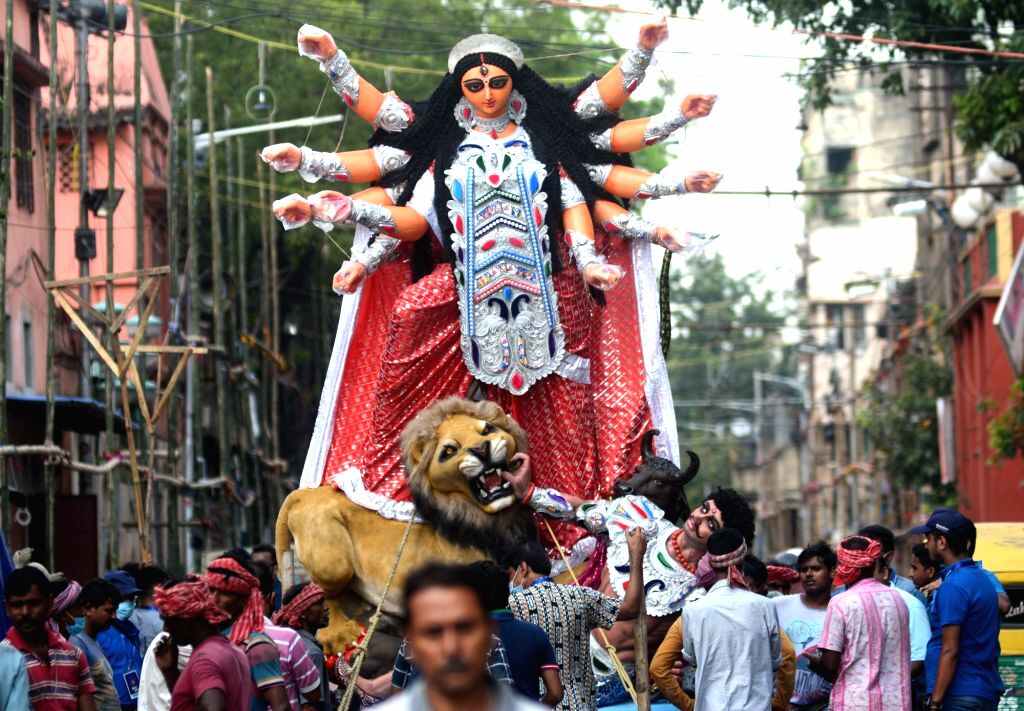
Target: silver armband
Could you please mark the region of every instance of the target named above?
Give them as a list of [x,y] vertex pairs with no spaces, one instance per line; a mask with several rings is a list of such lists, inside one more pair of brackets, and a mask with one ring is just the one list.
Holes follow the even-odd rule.
[[349,171],[337,153],[317,151],[313,150],[307,146],[300,148],[301,158],[298,172],[301,178],[307,182],[314,183],[321,179],[342,182],[348,182],[351,176]]
[[637,190],[632,198],[637,200],[652,199],[674,195],[681,195],[686,193],[685,178],[679,179],[672,179],[665,177],[661,172],[650,176]]
[[372,238],[372,242],[368,244],[362,249],[352,253],[352,260],[361,263],[366,269],[367,273],[372,273],[378,269],[381,264],[392,256],[400,244],[400,240],[377,233]]
[[390,233],[395,231],[396,225],[390,211],[386,207],[361,200],[353,200],[348,221],[360,224],[372,230]]
[[688,120],[677,106],[670,109],[666,109],[650,118],[644,130],[643,139],[645,145],[650,146],[661,142],[668,138],[672,133],[686,124]]
[[594,81],[578,96],[573,105],[573,110],[580,118],[585,119],[594,118],[610,111],[599,93],[597,81]]
[[634,213],[628,211],[619,214],[604,222],[602,226],[607,233],[626,239],[642,240],[657,243],[655,236],[656,226]]
[[644,79],[645,73],[653,56],[653,50],[642,49],[640,46],[629,50],[620,61],[620,69],[623,75],[623,89],[628,93],[632,93]]
[[372,148],[375,161],[380,171],[381,177],[400,169],[408,163],[411,157],[411,154],[401,149],[395,147],[383,145],[377,145]]
[[609,128],[604,131],[599,133],[593,133],[589,135],[590,140],[593,145],[600,150],[608,151],[612,151],[612,140],[613,128]]
[[605,264],[606,260],[603,256],[597,253],[594,240],[581,233],[570,230],[566,232],[570,242],[570,249],[577,266],[577,269],[581,272],[592,264]]
[[611,164],[602,164],[598,165],[586,164],[585,166],[588,171],[590,177],[593,182],[600,187],[604,187],[614,166]]
[[535,511],[556,518],[572,518],[575,514],[573,507],[558,490],[533,486],[525,502]]
[[560,186],[562,209],[565,210],[586,202],[586,200],[581,190],[572,179],[567,176],[560,177]]
[[409,105],[400,99],[393,93],[389,92],[384,95],[381,105],[373,122],[374,126],[390,133],[398,133],[408,128],[414,117],[413,111]]
[[330,60],[321,64],[321,68],[327,76],[334,90],[345,102],[350,107],[355,105],[359,98],[359,76],[344,51],[338,48],[337,52]]

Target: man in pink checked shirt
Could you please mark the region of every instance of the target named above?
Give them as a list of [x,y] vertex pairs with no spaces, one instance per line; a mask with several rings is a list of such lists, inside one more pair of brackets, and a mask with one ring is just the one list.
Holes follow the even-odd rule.
[[829,602],[817,651],[806,649],[811,669],[833,684],[830,701],[830,711],[911,711],[911,685],[909,615],[907,606],[896,590],[874,578],[882,552],[880,543],[862,536],[851,536],[840,543],[834,584],[847,586],[847,590],[835,596]]

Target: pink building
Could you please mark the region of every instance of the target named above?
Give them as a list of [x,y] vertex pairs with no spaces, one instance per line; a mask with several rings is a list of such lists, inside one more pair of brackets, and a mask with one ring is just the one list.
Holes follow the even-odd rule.
[[[55,115],[58,128],[55,275],[60,280],[79,276],[73,238],[79,219],[79,182],[77,130],[75,29],[63,22],[58,23],[58,91],[49,90],[49,16],[31,0],[14,0],[15,70],[14,110],[3,119],[13,121],[15,155],[9,215],[6,317],[10,440],[15,443],[38,444],[44,440],[44,413],[47,296],[32,265],[35,259],[44,267],[49,262],[45,174],[48,148],[48,120]],[[167,265],[165,166],[170,105],[152,40],[144,20],[142,47],[143,195],[136,196],[134,172],[134,37],[118,35],[115,42],[115,100],[116,116],[115,187],[125,192],[113,216],[114,272],[136,269],[135,200],[144,201],[144,265]],[[108,538],[123,543],[129,556],[133,538],[115,530],[100,536],[100,522],[107,518],[103,479],[60,472],[55,515],[59,530],[75,530],[75,537],[56,535],[56,565],[74,578],[87,579],[96,576]],[[55,345],[58,376],[57,441],[73,450],[83,442],[99,444],[93,437],[103,428],[103,405],[79,401],[82,339],[61,316]],[[88,44],[90,92],[88,188],[103,190],[107,188],[107,37],[93,34]],[[12,509],[24,509],[32,516],[30,525],[13,525],[10,544],[15,548],[31,544],[38,558],[46,560],[46,510],[39,457],[11,457]],[[97,255],[89,264],[91,275],[106,272],[106,221],[90,214],[89,225],[96,233]],[[136,291],[135,281],[115,284],[115,303],[124,305]],[[103,287],[93,289],[92,303],[106,302]],[[127,496],[122,495],[120,521],[128,521]],[[94,551],[79,544],[90,536],[98,542]],[[166,319],[166,290],[156,316]],[[102,377],[103,371],[93,366],[94,375]],[[0,5],[0,28],[5,19]]]

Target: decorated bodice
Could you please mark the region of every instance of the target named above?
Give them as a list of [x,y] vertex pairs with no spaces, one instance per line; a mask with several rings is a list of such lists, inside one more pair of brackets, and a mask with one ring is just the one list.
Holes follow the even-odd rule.
[[454,268],[459,297],[463,359],[470,373],[479,380],[518,395],[527,391],[534,383],[557,370],[565,356],[565,337],[559,321],[557,299],[552,278],[550,237],[546,225],[547,197],[542,188],[547,169],[534,157],[526,132],[521,129],[509,136],[496,139],[485,133],[471,132],[462,143],[452,164],[445,172],[445,184],[449,192],[448,211],[453,230],[451,241],[455,255]]

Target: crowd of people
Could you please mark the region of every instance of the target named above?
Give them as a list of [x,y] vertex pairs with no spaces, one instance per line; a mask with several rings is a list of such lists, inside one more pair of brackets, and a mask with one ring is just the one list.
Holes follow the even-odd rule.
[[[555,707],[569,711],[598,708],[593,659],[597,631],[642,616],[643,563],[648,541],[638,527],[627,533],[630,570],[624,598],[552,579],[549,552],[536,541],[517,547],[502,561],[460,565],[432,564],[410,574],[404,586],[405,635],[391,671],[374,678],[353,677],[348,658],[325,654],[315,635],[327,622],[323,590],[309,582],[281,591],[272,547],[230,550],[209,564],[203,574],[174,581],[156,566],[128,565],[80,585],[33,563],[12,572],[5,583],[6,607],[12,626],[0,647],[0,711],[182,711],[189,708],[207,711],[327,711],[338,707],[343,688],[355,684],[352,708],[523,711]],[[997,579],[972,557],[977,532],[971,521],[952,509],[939,509],[911,535],[919,537],[905,578],[894,570],[895,538],[890,530],[874,524],[832,546],[820,541],[803,549],[794,566],[762,562],[748,551],[748,538],[736,528],[712,527],[696,572],[698,582],[656,647],[648,670],[657,698],[684,710],[995,711],[1003,690],[997,668],[999,623],[1009,601]]]

